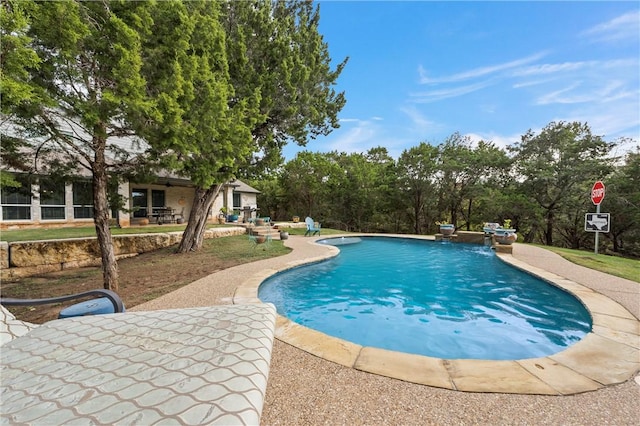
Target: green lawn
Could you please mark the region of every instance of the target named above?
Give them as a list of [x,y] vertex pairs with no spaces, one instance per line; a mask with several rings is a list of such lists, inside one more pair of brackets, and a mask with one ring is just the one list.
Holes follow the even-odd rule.
[[640,283],[640,260],[619,257],[601,254],[596,254],[592,252],[540,245],[536,245],[542,248],[555,252],[564,258],[576,264],[592,269],[607,273],[616,276]]

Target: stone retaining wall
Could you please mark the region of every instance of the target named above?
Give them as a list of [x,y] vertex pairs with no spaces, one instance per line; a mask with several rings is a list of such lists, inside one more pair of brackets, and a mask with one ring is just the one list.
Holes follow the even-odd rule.
[[[79,238],[59,240],[48,240],[6,243],[0,242],[0,279],[19,278],[44,273],[79,267],[100,265],[101,261],[99,248],[96,236],[91,238]],[[113,236],[114,250],[118,259],[134,256],[138,254],[159,249],[179,243],[183,232],[178,232],[143,234],[134,234]],[[246,229],[242,227],[209,228],[205,233],[204,239],[246,234]]]

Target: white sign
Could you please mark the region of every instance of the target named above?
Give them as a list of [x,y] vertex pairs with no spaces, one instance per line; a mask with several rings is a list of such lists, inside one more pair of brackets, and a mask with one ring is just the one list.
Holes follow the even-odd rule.
[[594,232],[601,232],[608,233],[610,228],[610,213],[585,213],[585,231]]

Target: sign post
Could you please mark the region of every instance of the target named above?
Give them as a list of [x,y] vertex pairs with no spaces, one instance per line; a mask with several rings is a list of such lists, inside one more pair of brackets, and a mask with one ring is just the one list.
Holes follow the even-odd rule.
[[[605,194],[605,187],[602,181],[596,181],[592,188],[591,195],[591,199],[594,205],[596,205],[596,215],[600,214],[600,204],[604,198]],[[594,253],[598,255],[599,237],[599,233],[596,229],[595,236],[595,244]]]

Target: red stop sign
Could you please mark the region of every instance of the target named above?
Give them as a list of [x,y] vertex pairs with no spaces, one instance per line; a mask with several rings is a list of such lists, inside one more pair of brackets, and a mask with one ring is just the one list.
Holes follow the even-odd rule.
[[605,186],[602,181],[596,181],[592,188],[591,195],[591,199],[594,205],[599,205],[602,201],[605,195]]

